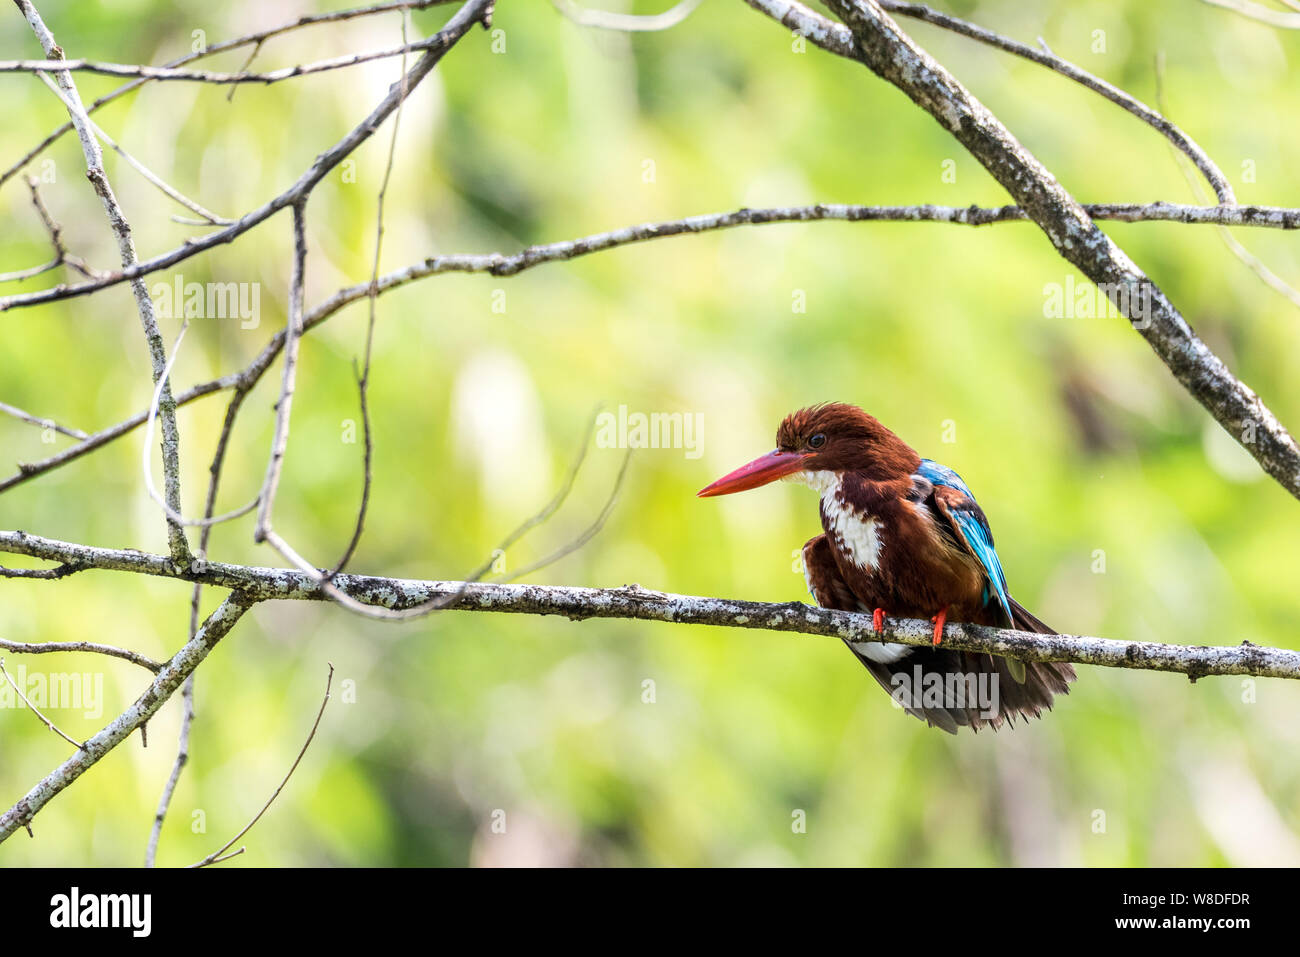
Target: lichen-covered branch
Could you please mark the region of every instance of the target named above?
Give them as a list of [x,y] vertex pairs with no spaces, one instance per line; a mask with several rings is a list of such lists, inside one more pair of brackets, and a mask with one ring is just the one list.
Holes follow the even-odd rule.
[[[1045,234],[1058,253],[1097,285],[1147,342],[1178,381],[1245,450],[1292,495],[1300,499],[1300,447],[1259,396],[1237,378],[1194,332],[1166,295],[1101,229],[1047,168],[1032,155],[996,117],[943,67],[904,33],[875,0],[828,0],[828,5],[844,22],[854,39],[855,58],[896,87],[947,130],[1004,187]],[[795,0],[745,0],[750,5],[816,42],[835,32],[835,25]]]
[[[36,785],[20,800],[0,817],[0,843],[21,828],[28,827],[37,812],[155,714],[254,602],[248,595],[235,591],[228,596],[206,621],[198,633],[177,652],[157,674],[151,684],[133,704]],[[157,555],[164,562],[170,564],[170,560]]]
[[[872,633],[872,616],[810,606],[797,602],[779,604],[662,593],[634,585],[610,589],[563,586],[412,580],[340,573],[331,584],[359,603],[399,611],[445,597],[447,610],[564,616],[571,619],[614,618],[734,627],[836,637],[858,642],[887,641],[926,647],[932,640],[933,624],[922,620],[888,619],[882,633]],[[1014,656],[1026,661],[1061,661],[1121,668],[1174,672],[1197,678],[1210,675],[1246,675],[1300,679],[1300,651],[1268,648],[1253,645],[1197,647],[1147,642],[1130,642],[1085,636],[1036,634],[964,624],[950,624],[944,634],[944,642],[955,649]],[[232,589],[256,600],[331,600],[318,576],[295,570],[197,561],[187,568],[178,568],[167,557],[133,550],[99,548],[47,539],[15,531],[0,531],[0,550],[52,561],[76,561],[93,568],[158,576]]]

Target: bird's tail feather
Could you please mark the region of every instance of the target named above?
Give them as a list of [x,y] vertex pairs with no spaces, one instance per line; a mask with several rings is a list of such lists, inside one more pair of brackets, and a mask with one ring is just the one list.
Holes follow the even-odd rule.
[[[1068,684],[1077,677],[1071,664],[1055,662],[1016,662],[1024,667],[1023,682],[1015,674],[1019,669],[1001,657],[939,647],[918,649],[894,662],[877,662],[857,656],[904,711],[954,735],[963,726],[976,731],[983,727],[1000,728],[1004,722],[1014,727],[1015,717],[1039,717],[1042,711],[1051,709],[1055,694],[1068,694]],[[1019,630],[1045,634],[1056,633],[1012,599],[1013,624]]]

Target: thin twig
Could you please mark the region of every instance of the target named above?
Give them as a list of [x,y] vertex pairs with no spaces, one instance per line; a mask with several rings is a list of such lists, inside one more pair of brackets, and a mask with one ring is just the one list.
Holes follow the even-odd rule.
[[584,546],[601,531],[614,509],[632,458],[633,449],[628,447],[612,488],[596,519],[574,539],[550,554],[503,579],[505,581],[516,581],[551,565]]
[[[243,73],[247,72],[252,63],[262,49],[263,41],[259,40],[253,46],[238,72]],[[226,96],[227,103],[233,102],[233,97],[236,91],[239,87],[235,84],[231,84]]]
[[44,429],[50,429],[66,436],[84,441],[89,438],[88,434],[81,430],[60,425],[52,419],[40,418],[14,406],[0,402],[0,412],[20,420]]
[[[548,503],[509,534],[476,570],[461,583],[458,591],[433,597],[427,601],[399,609],[387,608],[359,600],[333,584],[338,571],[324,573],[314,567],[273,530],[265,540],[293,566],[319,583],[325,596],[350,611],[364,617],[392,622],[406,621],[427,616],[448,607],[472,584],[479,581],[495,566],[497,557],[531,530],[550,518],[569,494],[582,463],[597,419],[594,412],[591,422],[584,434],[585,439],[561,487]],[[552,563],[589,541],[602,528],[612,509],[627,469],[630,453],[629,449],[610,495],[596,520],[574,541],[514,576],[521,577]]]
[[[123,148],[87,115],[86,120],[91,131],[106,145],[117,153],[144,178],[167,196],[197,215],[208,225],[229,225],[234,221],[214,214],[196,202],[183,195]],[[65,95],[48,75],[42,72],[37,75],[54,94],[60,98],[71,111],[72,106]]]
[[51,216],[40,195],[38,182],[35,177],[28,177],[27,181],[31,195],[33,205],[48,235],[54,250],[54,258],[44,265],[2,274],[0,274],[0,282],[21,281],[44,273],[65,264],[88,278],[103,278],[105,274],[88,266],[85,261],[69,252],[62,240],[62,228]]
[[80,641],[33,643],[18,642],[0,639],[0,649],[21,654],[80,653],[93,653],[118,658],[140,666],[156,674],[163,667],[161,663],[130,650],[92,642]]
[[142,448],[141,468],[145,486],[149,495],[163,510],[171,522],[184,526],[205,528],[239,518],[255,509],[260,501],[256,498],[239,508],[215,517],[208,515],[200,519],[189,519],[179,512],[173,510],[159,493],[153,481],[151,462],[151,452],[153,441],[153,426],[160,399],[162,384],[169,377],[171,369],[179,354],[179,349],[189,325],[188,319],[183,322],[172,348],[171,354],[164,371],[164,375],[154,390],[146,421],[146,430]]
[[84,744],[73,739],[59,728],[34,705],[17,685],[4,667],[4,659],[0,656],[0,672],[18,696],[37,718],[50,730],[78,749],[84,748]]
[[263,484],[259,496],[259,505],[254,540],[258,542],[264,541],[272,531],[271,518],[288,442],[291,410],[295,390],[298,350],[302,328],[303,290],[306,254],[305,223],[305,200],[293,205],[293,257],[289,288],[289,306],[286,320],[284,358],[281,390],[276,405],[275,429]]
[[[432,6],[454,2],[456,0],[395,0],[370,6],[302,16],[262,31],[208,45],[167,62],[162,66],[172,68],[250,44],[259,45],[269,39],[300,28],[345,21],[399,9],[424,9]],[[0,186],[5,183],[66,133],[74,128],[69,121],[55,129],[31,150],[0,175]],[[122,96],[139,88],[150,81],[146,79],[136,79],[98,98],[89,105],[87,112],[92,113]]]
[[[1277,27],[1288,29],[1300,29],[1300,13],[1290,13],[1274,10],[1249,0],[1202,0],[1208,4],[1227,9],[1249,18]],[[1287,3],[1294,8],[1294,3]]]
[[[284,788],[303,758],[317,731],[325,709],[330,699],[334,666],[330,662],[327,678],[327,685],[320,708],[307,738],[292,765],[279,785],[264,805],[243,829],[218,850],[190,866],[193,869],[201,868],[230,858],[222,856],[260,820]],[[235,853],[243,853],[242,847]]]
[[[1256,274],[1262,282],[1300,308],[1300,292],[1276,274],[1261,260],[1252,253],[1224,226],[1218,226],[1216,231],[1231,253]],[[1163,114],[1169,112],[1165,98],[1165,58],[1161,51],[1155,59],[1156,95],[1157,103]],[[1204,198],[1200,184],[1192,173],[1180,162],[1180,167],[1194,196],[1201,202]],[[1175,153],[1176,161],[1184,161],[1184,157]]]
[[[133,261],[106,279],[0,299],[0,311],[20,305],[32,305],[39,301],[54,301],[126,281],[134,282],[144,276],[188,259],[203,251],[224,245],[263,222],[279,211],[304,201],[313,188],[333,169],[368,139],[400,102],[402,92],[395,86],[373,111],[348,134],[319,156],[292,186],[262,206],[244,215],[232,225],[189,240],[177,248],[142,262]],[[495,0],[467,0],[442,29],[427,41],[427,49],[409,72],[406,86],[409,93],[434,69],[444,54],[462,38],[474,24],[489,22]],[[82,138],[84,144],[88,140],[98,148],[87,128]],[[56,75],[71,84],[70,73],[61,72]],[[80,134],[84,124],[74,123]],[[15,1],[30,6],[29,0]]]
[[268,85],[289,79],[345,68],[364,63],[436,48],[441,42],[436,36],[397,47],[351,54],[284,68],[264,73],[202,71],[141,65],[89,61],[84,59],[50,60],[0,60],[0,73],[38,73],[56,70],[72,71],[127,78],[136,78],[154,81],[181,81],[220,85],[249,83]]
[[681,0],[667,11],[653,15],[632,15],[584,7],[571,0],[552,0],[555,7],[561,14],[578,25],[620,32],[650,32],[667,30],[681,23],[699,7],[703,0]]
[[[399,81],[402,85],[403,99],[395,112],[387,159],[377,199],[375,246],[369,294],[369,307],[362,368],[357,377],[359,404],[363,427],[363,487],[354,530],[342,555],[335,564],[329,578],[343,570],[354,555],[363,533],[373,481],[373,433],[368,401],[374,333],[376,321],[379,270],[384,232],[384,204],[395,160],[395,153],[406,90],[407,59],[403,54]],[[403,44],[407,43],[409,11],[401,11],[401,36]]]

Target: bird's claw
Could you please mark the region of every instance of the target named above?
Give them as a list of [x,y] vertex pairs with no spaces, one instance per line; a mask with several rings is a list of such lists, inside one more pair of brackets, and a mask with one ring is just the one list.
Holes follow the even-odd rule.
[[941,642],[943,631],[946,623],[947,607],[946,607],[930,619],[934,623],[933,640],[933,646],[939,646]]
[[873,629],[875,633],[879,634],[883,629],[885,615],[885,611],[881,608],[876,608],[873,612]]

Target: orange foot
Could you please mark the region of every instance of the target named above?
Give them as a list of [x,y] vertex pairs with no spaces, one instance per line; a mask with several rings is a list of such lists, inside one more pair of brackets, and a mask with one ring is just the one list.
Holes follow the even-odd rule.
[[876,633],[880,633],[883,629],[884,620],[886,613],[883,608],[876,608],[873,613],[873,629]]
[[934,621],[933,646],[940,645],[948,611],[948,607],[946,605],[938,614],[929,620]]

